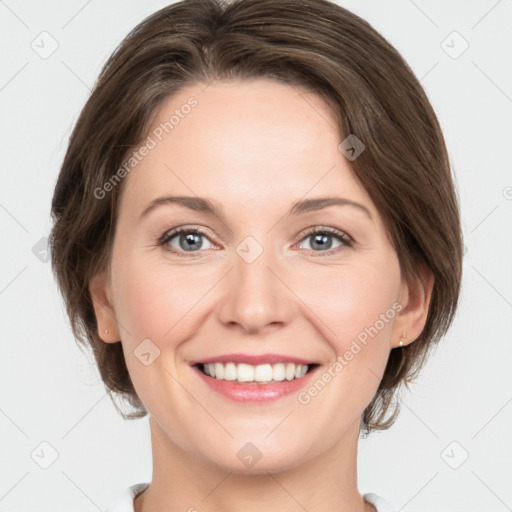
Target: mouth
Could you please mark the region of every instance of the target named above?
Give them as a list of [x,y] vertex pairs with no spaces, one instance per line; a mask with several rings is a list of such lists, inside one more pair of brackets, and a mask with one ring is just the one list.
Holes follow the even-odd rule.
[[302,378],[320,365],[316,364],[301,364],[285,361],[272,364],[268,363],[255,365],[244,363],[237,363],[233,361],[227,362],[203,363],[198,363],[194,365],[206,376],[221,381],[230,381],[234,383],[243,384],[263,385],[270,384],[278,384],[284,381],[294,381]]
[[260,404],[269,402],[293,395],[308,385],[316,372],[321,365],[315,361],[284,354],[240,354],[227,354],[189,362],[194,372],[209,389],[233,402]]

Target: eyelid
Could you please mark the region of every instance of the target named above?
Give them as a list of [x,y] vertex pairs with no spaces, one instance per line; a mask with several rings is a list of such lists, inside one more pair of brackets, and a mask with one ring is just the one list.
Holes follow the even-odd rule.
[[301,241],[306,237],[316,233],[326,233],[337,236],[343,240],[347,242],[354,242],[354,240],[346,231],[336,228],[328,226],[320,225],[314,225],[301,231],[295,238],[295,241]]
[[296,240],[295,244],[299,243],[317,233],[325,233],[331,236],[338,238],[341,242],[340,246],[323,251],[314,251],[311,249],[305,249],[314,257],[319,257],[323,256],[328,257],[332,255],[335,255],[344,248],[348,248],[353,247],[354,240],[347,232],[337,228],[319,225],[318,225],[305,229],[294,239]]
[[[315,256],[328,256],[336,253],[344,247],[352,247],[354,240],[347,232],[334,227],[319,225],[314,225],[301,231],[294,239],[294,245],[318,233],[323,233],[338,238],[341,242],[340,246],[323,251],[318,251],[308,250]],[[181,257],[185,257],[189,258],[200,257],[203,250],[189,252],[173,249],[168,246],[168,242],[178,235],[185,233],[196,233],[201,235],[208,239],[212,245],[218,245],[215,240],[211,240],[206,228],[195,225],[184,224],[170,229],[163,233],[158,240],[158,245],[163,247],[166,251]],[[214,247],[213,250],[219,250]]]
[[180,234],[184,232],[187,233],[197,233],[207,238],[213,245],[218,245],[210,234],[207,228],[195,225],[185,224],[183,225],[177,226],[166,231],[158,238],[158,243],[164,245],[171,239]]
[[[190,225],[181,225],[168,230],[159,238],[156,245],[168,253],[178,257],[178,258],[191,259],[201,258],[204,250],[194,251],[189,252],[172,248],[169,244],[170,240],[183,233],[196,233],[201,235],[208,239],[212,245],[217,246],[216,242],[210,239],[206,229],[198,226],[186,227]],[[219,250],[215,247],[209,249]]]

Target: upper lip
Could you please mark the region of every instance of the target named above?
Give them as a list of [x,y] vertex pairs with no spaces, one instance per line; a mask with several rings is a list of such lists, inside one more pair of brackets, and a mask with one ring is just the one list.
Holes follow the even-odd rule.
[[252,354],[244,354],[238,353],[236,354],[226,354],[207,358],[191,362],[190,365],[205,364],[209,364],[217,362],[225,363],[229,362],[238,363],[243,363],[255,366],[265,364],[288,363],[288,362],[306,365],[315,364],[314,362],[294,356],[282,354],[262,354],[258,355]]

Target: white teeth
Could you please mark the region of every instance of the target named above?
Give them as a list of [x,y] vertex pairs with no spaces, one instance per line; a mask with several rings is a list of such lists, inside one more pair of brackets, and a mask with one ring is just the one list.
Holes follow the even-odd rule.
[[291,380],[294,379],[295,375],[295,364],[291,363],[288,363],[286,366],[285,375],[287,380]]
[[[245,364],[239,364],[237,367],[237,380],[240,382],[250,382],[254,381],[255,368],[253,366]],[[222,376],[220,376],[216,371],[216,378],[222,380]]]
[[280,382],[286,379],[290,381],[294,379],[303,377],[308,372],[308,365],[303,365],[292,363],[288,363],[264,364],[255,366],[243,363],[237,364],[231,362],[225,363],[217,363],[203,364],[203,370],[205,374],[220,380],[236,381],[241,382],[249,382],[268,383],[272,381]]
[[220,363],[215,363],[214,366],[214,373],[216,376],[217,374],[219,379],[223,379],[224,375],[224,366]]
[[284,364],[280,363],[278,363],[273,366],[273,376],[274,380],[279,381],[283,381],[285,378],[285,368]]
[[237,369],[235,364],[233,363],[228,363],[225,365],[224,374],[224,379],[226,380],[233,381],[237,379]]
[[260,381],[262,382],[271,381],[273,377],[273,370],[271,365],[269,364],[263,364],[265,365],[260,365],[256,366],[254,380]]

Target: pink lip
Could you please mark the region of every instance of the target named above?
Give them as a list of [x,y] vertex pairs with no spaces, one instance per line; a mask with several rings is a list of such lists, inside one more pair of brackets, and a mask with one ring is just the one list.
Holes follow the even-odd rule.
[[191,362],[190,365],[196,365],[201,363],[206,364],[218,362],[225,363],[229,362],[250,364],[251,365],[271,364],[291,362],[297,364],[304,364],[302,365],[314,364],[314,362],[293,356],[280,354],[265,354],[259,355],[243,354],[237,353],[239,354],[229,354],[211,357],[209,358]]
[[310,382],[313,374],[315,374],[319,367],[316,367],[311,370],[303,377],[289,381],[286,380],[269,384],[245,383],[241,384],[234,381],[219,380],[215,378],[205,375],[197,365],[192,367],[195,372],[202,380],[206,384],[213,390],[227,398],[236,402],[251,403],[259,403],[273,401],[291,394],[296,393]]

